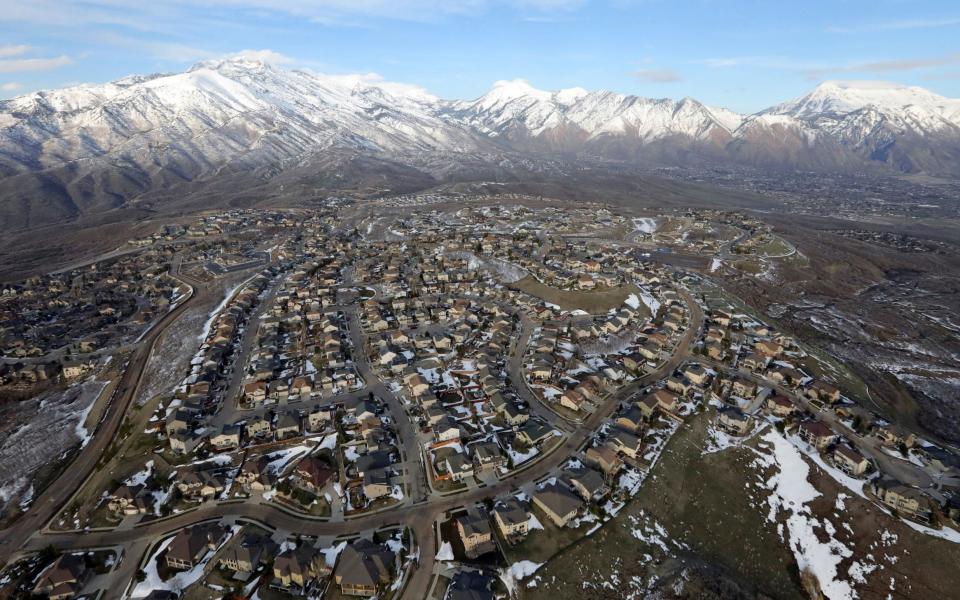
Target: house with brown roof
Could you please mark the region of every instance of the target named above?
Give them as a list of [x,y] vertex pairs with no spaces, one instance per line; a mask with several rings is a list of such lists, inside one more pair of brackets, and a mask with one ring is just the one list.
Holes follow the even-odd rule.
[[833,450],[831,458],[833,463],[839,468],[848,474],[855,477],[861,477],[866,473],[869,468],[869,463],[861,453],[847,443],[840,443]]
[[623,462],[614,449],[606,445],[597,447],[588,447],[585,453],[585,463],[601,470],[609,480],[616,476],[623,467]]
[[323,579],[331,573],[326,564],[324,555],[306,543],[296,548],[287,549],[275,558],[273,565],[274,585],[283,589],[303,590],[319,579]]
[[344,549],[339,559],[335,572],[335,581],[343,595],[369,597],[376,595],[379,590],[390,584],[396,560],[395,554],[385,546],[375,544],[364,539],[360,539],[349,544]]
[[227,536],[228,532],[225,528],[217,524],[208,524],[190,527],[180,530],[169,543],[165,552],[165,560],[167,567],[173,570],[188,570],[199,564],[208,553],[214,551]]
[[307,456],[298,462],[292,473],[292,482],[295,486],[315,495],[319,494],[321,491],[334,476],[335,472],[331,465],[325,459],[315,456]]
[[810,384],[805,391],[808,397],[813,399],[832,404],[839,402],[841,395],[840,390],[834,386],[821,380],[816,380]]
[[810,420],[801,422],[798,429],[798,433],[801,439],[813,446],[818,450],[822,450],[837,440],[837,434],[827,425],[823,422]]
[[766,404],[767,409],[775,416],[783,418],[791,416],[797,412],[798,408],[794,402],[784,395],[775,394],[768,397]]
[[54,600],[70,600],[80,593],[92,574],[84,562],[82,557],[71,554],[62,554],[50,565],[43,570],[36,582],[33,589],[34,594]]
[[583,501],[571,491],[561,485],[554,483],[534,492],[532,499],[534,504],[539,508],[559,527],[563,527],[575,517],[583,505]]

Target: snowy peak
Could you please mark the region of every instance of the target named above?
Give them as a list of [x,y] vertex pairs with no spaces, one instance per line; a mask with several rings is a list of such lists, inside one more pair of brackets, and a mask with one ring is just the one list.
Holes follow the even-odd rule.
[[546,137],[568,139],[570,134],[588,141],[611,136],[629,136],[646,142],[678,135],[688,136],[697,139],[708,139],[718,134],[728,136],[742,122],[742,116],[725,109],[709,109],[690,97],[677,101],[666,99],[651,99],[602,91],[593,92],[577,87],[552,92],[536,89],[524,80],[498,81],[489,92],[473,102],[453,102],[447,112],[450,117],[466,124],[480,133],[492,136],[522,136],[536,138]]
[[769,112],[785,114],[799,118],[808,118],[826,115],[842,116],[854,112],[866,109],[872,109],[885,114],[911,113],[924,113],[943,116],[954,113],[960,108],[960,101],[945,98],[923,88],[879,81],[826,81],[818,86],[810,93],[793,102],[788,102],[773,108]]
[[492,89],[486,94],[473,102],[474,106],[481,110],[490,110],[500,108],[515,101],[520,100],[527,104],[538,102],[546,102],[550,100],[551,93],[537,89],[521,78],[512,80],[502,80],[495,82]]

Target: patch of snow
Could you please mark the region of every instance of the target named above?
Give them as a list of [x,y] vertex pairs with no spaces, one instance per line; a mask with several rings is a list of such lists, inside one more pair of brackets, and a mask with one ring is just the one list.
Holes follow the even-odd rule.
[[439,549],[435,558],[439,561],[454,561],[454,555],[452,547],[449,542],[444,541],[441,545]]

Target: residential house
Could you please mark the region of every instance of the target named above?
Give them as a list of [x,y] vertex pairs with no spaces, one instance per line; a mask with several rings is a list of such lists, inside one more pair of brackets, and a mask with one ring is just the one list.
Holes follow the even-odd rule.
[[718,411],[717,423],[720,428],[728,433],[739,436],[746,435],[752,427],[752,418],[744,413],[738,408],[730,406],[722,406]]
[[608,493],[609,489],[602,473],[591,468],[578,468],[565,470],[560,477],[565,483],[586,502],[592,502],[600,500]]
[[449,454],[445,460],[445,468],[453,481],[458,482],[474,476],[473,462],[464,454],[460,452]]
[[392,489],[389,475],[385,469],[377,469],[364,472],[363,477],[363,492],[365,497],[371,501],[391,495]]
[[533,446],[542,443],[551,438],[554,434],[554,430],[545,422],[539,419],[530,419],[523,424],[519,429],[517,433],[517,438],[525,444],[529,446]]
[[904,485],[895,480],[883,478],[872,483],[872,491],[885,505],[902,515],[924,522],[930,522],[933,514],[930,498],[919,489]]
[[493,577],[478,571],[460,571],[454,574],[444,596],[444,600],[495,600],[494,592],[492,591]]
[[188,570],[193,568],[205,557],[208,552],[214,551],[227,536],[228,532],[225,528],[217,524],[210,524],[190,527],[180,530],[169,543],[165,552],[165,560],[167,567],[173,570]]
[[500,445],[493,441],[472,444],[469,448],[473,456],[474,470],[478,472],[483,472],[489,470],[498,469],[506,464],[506,460],[502,453]]
[[68,600],[77,596],[91,577],[92,573],[86,566],[82,557],[70,553],[60,555],[54,562],[42,571],[33,587],[33,594],[54,600]]
[[577,515],[583,504],[581,499],[566,488],[554,483],[534,492],[532,499],[534,504],[538,507],[559,527],[563,527]]
[[210,442],[215,450],[220,451],[235,449],[239,447],[240,443],[241,427],[234,424],[225,424],[217,434],[211,435]]
[[648,418],[647,413],[634,403],[624,412],[616,416],[615,425],[633,433],[637,433],[642,429],[645,418]]
[[916,442],[916,436],[904,427],[894,424],[880,425],[876,427],[874,433],[883,444],[888,447],[898,447],[901,445],[910,448],[914,446]]
[[798,407],[785,395],[775,394],[768,397],[766,406],[772,415],[783,418],[789,417],[798,412]]
[[710,376],[710,372],[701,365],[697,363],[692,363],[694,364],[687,365],[683,372],[687,379],[697,385],[703,387],[708,383]]
[[805,391],[810,398],[831,404],[839,402],[841,395],[839,389],[830,384],[820,380],[813,381]]
[[272,429],[271,421],[261,416],[259,417],[254,417],[246,423],[246,434],[248,438],[263,439],[269,436]]
[[181,494],[188,499],[200,501],[211,499],[224,491],[225,487],[224,479],[220,476],[207,471],[182,470],[177,472],[176,477],[176,485]]
[[394,568],[395,554],[383,545],[376,545],[366,540],[360,539],[346,546],[343,551],[338,562],[335,573],[335,581],[343,595],[369,597],[376,595],[378,591],[390,583]]
[[492,533],[488,517],[485,512],[478,514],[469,514],[456,519],[456,527],[468,558],[474,559],[495,549],[492,537]]
[[503,538],[510,544],[525,538],[529,531],[529,524],[530,516],[525,507],[516,498],[510,498],[504,501],[496,503],[492,511],[494,523]]
[[326,564],[324,555],[308,545],[304,544],[296,548],[287,549],[275,558],[273,565],[274,585],[284,589],[305,589],[314,582],[329,575],[330,571]]
[[276,440],[281,440],[299,436],[301,433],[300,429],[301,425],[301,420],[299,416],[293,413],[286,412],[278,416],[275,434]]
[[597,447],[588,447],[585,453],[585,464],[598,468],[604,473],[608,480],[612,480],[619,472],[623,467],[623,462],[620,458],[615,450],[609,446],[604,445]]
[[323,458],[316,456],[307,456],[298,462],[293,471],[292,476],[292,483],[297,487],[317,496],[334,476],[335,472],[329,463]]
[[617,428],[608,433],[607,444],[612,448],[621,454],[633,459],[637,459],[641,454],[643,446],[642,439],[634,434],[624,430]]
[[146,513],[153,503],[153,494],[142,485],[120,485],[109,497],[108,506],[108,510],[118,515],[133,515]]
[[866,473],[870,465],[864,456],[857,450],[848,444],[842,443],[836,446],[833,450],[832,457],[832,462],[839,468],[849,475],[856,477],[861,477]]
[[837,436],[829,426],[822,422],[818,421],[808,420],[800,423],[798,433],[801,439],[813,446],[818,450],[822,450],[836,441]]
[[230,544],[219,553],[218,563],[220,567],[238,574],[238,576],[253,573],[260,565],[264,564],[271,558],[276,548],[276,544],[272,542],[269,536],[252,533],[246,533],[241,536],[236,536]]
[[330,407],[324,407],[316,406],[307,414],[307,427],[312,432],[316,432],[325,430],[328,424],[332,423],[334,410]]

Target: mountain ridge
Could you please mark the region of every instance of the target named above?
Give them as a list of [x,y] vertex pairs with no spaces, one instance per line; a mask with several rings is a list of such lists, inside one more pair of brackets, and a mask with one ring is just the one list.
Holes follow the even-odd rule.
[[[747,116],[693,99],[651,98],[579,88],[550,91],[538,90],[523,80],[498,81],[489,92],[473,100],[443,100],[416,86],[380,80],[373,75],[323,75],[301,70],[286,70],[260,61],[236,58],[202,62],[183,72],[127,77],[104,84],[89,84],[25,95],[0,102],[0,213],[7,225],[25,227],[119,206],[144,195],[237,174],[267,180],[288,169],[333,168],[324,156],[343,153],[370,156],[438,181],[523,163],[579,156],[644,164],[730,163],[760,168],[924,174],[960,178],[960,101],[939,96],[925,89],[878,82],[826,81],[804,96]],[[341,175],[335,172],[322,179],[332,181]]]

